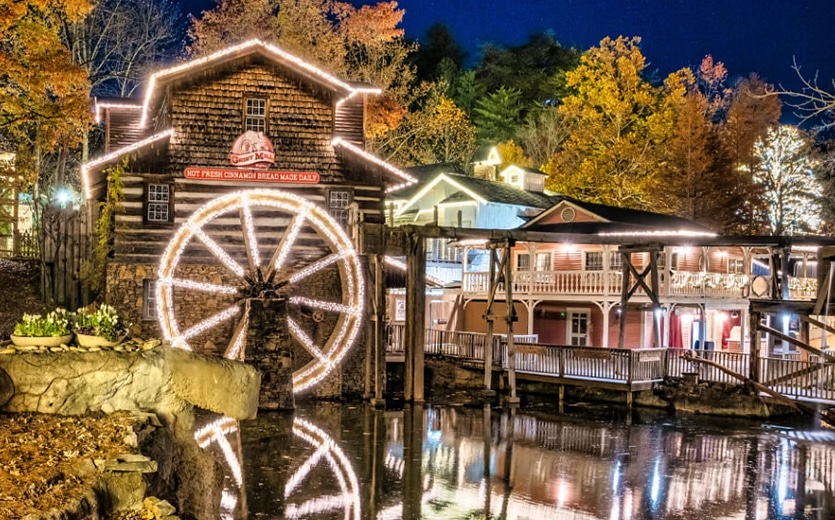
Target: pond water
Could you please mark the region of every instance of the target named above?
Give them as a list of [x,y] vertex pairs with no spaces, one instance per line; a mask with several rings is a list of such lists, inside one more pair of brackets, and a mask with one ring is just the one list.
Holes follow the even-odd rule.
[[362,405],[317,404],[301,408],[292,414],[262,413],[257,420],[241,423],[203,416],[200,423],[218,433],[206,447],[221,461],[227,476],[219,517],[225,519],[510,519],[636,519],[835,519],[835,432],[803,423],[770,423],[700,417],[674,417],[654,412],[637,412],[627,416],[624,410],[588,405],[573,406],[562,415],[531,411],[453,407],[418,406],[378,412]]

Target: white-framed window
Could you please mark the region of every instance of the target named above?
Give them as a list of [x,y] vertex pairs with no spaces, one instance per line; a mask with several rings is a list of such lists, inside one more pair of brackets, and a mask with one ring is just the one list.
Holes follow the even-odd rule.
[[744,274],[744,260],[740,258],[728,258],[727,265],[727,272],[734,274]]
[[552,270],[551,255],[550,251],[545,253],[537,253],[536,256],[535,271],[548,271]]
[[603,253],[598,251],[586,251],[585,254],[585,271],[603,271]]
[[622,271],[623,266],[623,259],[620,251],[610,251],[609,256],[609,266],[610,270]]
[[157,320],[156,284],[156,280],[152,279],[143,279],[142,316],[143,320]]
[[330,215],[344,226],[347,226],[349,222],[349,218],[350,206],[352,202],[352,192],[348,190],[331,190],[328,195],[328,207]]
[[517,253],[516,259],[517,261],[517,271],[531,271],[531,258],[529,253]]
[[[679,255],[676,251],[670,254],[670,270],[678,270],[678,263]],[[666,269],[666,253],[662,253],[658,257],[658,269]]]
[[267,105],[267,100],[262,98],[245,98],[244,131],[252,131],[266,133]]
[[146,184],[145,212],[145,218],[148,223],[166,223],[172,221],[171,216],[171,184]]

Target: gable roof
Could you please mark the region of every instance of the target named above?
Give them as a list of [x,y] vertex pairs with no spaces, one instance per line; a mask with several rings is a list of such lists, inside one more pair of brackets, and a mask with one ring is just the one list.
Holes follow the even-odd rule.
[[393,194],[401,199],[409,200],[397,213],[402,214],[432,188],[441,183],[448,183],[457,189],[457,193],[461,193],[456,200],[463,200],[464,194],[471,198],[483,203],[495,203],[543,209],[553,206],[555,199],[551,196],[542,193],[523,190],[515,186],[500,182],[492,181],[460,174],[445,172],[434,177],[421,179],[419,183],[410,187],[406,190],[398,190]]
[[483,145],[478,147],[474,153],[472,161],[474,163],[494,165],[500,164],[501,160],[496,145]]
[[[685,218],[647,211],[581,201],[570,197],[559,196],[556,204],[519,228],[524,230],[542,232],[611,235],[656,235],[660,236],[683,235],[716,236],[714,232],[708,228]],[[595,221],[545,223],[557,212],[568,207],[572,207],[597,217]]]
[[203,57],[194,59],[156,72],[150,76],[142,105],[140,127],[144,129],[148,120],[148,114],[156,93],[161,86],[177,79],[216,67],[233,60],[255,55],[281,65],[301,76],[339,94],[340,98],[338,104],[358,94],[379,94],[382,90],[366,85],[344,81],[306,61],[281,49],[277,46],[257,39],[253,39],[221,50]]

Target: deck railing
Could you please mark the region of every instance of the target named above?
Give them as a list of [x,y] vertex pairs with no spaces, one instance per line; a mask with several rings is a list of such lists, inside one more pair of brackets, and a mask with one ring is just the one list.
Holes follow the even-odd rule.
[[[518,295],[541,296],[553,295],[578,296],[608,296],[619,295],[622,289],[622,273],[618,271],[518,271],[513,273],[513,292]],[[741,299],[754,292],[749,289],[753,277],[749,275],[729,273],[714,273],[695,271],[675,271],[667,280],[664,272],[660,272],[659,285],[661,297],[682,298]],[[487,272],[465,272],[462,279],[462,292],[466,295],[485,295],[489,287],[489,277]],[[814,299],[817,291],[816,279],[789,277],[789,299]],[[500,295],[504,290],[503,284],[499,284]],[[767,296],[759,293],[758,297]]]
[[[749,354],[718,351],[693,351],[678,349],[614,349],[591,347],[542,344],[520,335],[515,337],[515,368],[517,373],[565,379],[589,380],[612,383],[630,384],[662,381],[666,377],[681,378],[689,373],[697,375],[700,381],[734,384],[742,383],[739,378],[706,363],[698,363],[699,359],[710,361],[745,378],[750,378],[751,360]],[[781,358],[769,357],[760,358],[758,382],[790,398],[835,402],[835,363],[824,363],[817,359],[801,360],[794,356]],[[471,366],[483,366],[487,334],[482,333],[425,329],[425,353],[430,356],[445,356]],[[492,344],[494,369],[508,370],[508,362],[506,337],[494,335]],[[387,349],[389,355],[403,355],[404,325],[389,326]]]

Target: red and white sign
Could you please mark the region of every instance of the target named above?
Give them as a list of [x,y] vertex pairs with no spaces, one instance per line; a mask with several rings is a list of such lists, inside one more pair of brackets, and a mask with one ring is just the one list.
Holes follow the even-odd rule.
[[229,158],[232,165],[240,167],[247,166],[258,169],[266,169],[275,162],[275,157],[273,145],[267,137],[261,132],[257,132],[249,130],[239,136],[233,144]]
[[241,182],[284,183],[309,184],[316,184],[320,182],[320,176],[317,172],[294,171],[283,171],[256,169],[231,169],[215,168],[189,167],[183,172],[186,179]]

